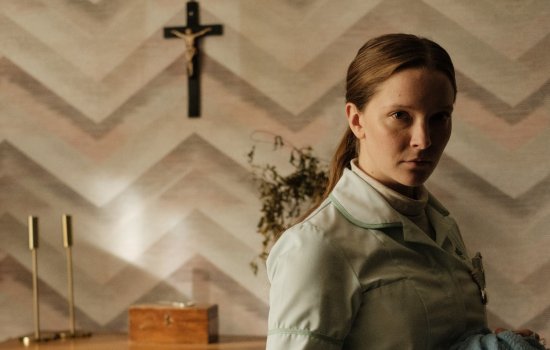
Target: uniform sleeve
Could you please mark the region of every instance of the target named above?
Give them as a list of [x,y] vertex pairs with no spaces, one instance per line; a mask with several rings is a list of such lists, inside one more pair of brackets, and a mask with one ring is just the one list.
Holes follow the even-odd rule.
[[268,273],[271,284],[270,295],[269,327],[267,345],[267,350],[334,350],[342,348],[344,338],[349,332],[352,322],[360,303],[360,286],[356,275],[348,263],[343,252],[331,242],[325,235],[310,224],[304,223],[286,232],[277,243],[270,254],[267,264]]

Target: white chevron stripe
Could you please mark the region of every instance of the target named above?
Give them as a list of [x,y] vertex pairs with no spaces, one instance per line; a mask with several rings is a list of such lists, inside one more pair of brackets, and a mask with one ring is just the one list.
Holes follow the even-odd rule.
[[[379,4],[381,0],[364,1],[360,0],[318,1],[311,3],[305,12],[302,7],[290,8],[280,1],[272,0],[257,2],[241,2],[239,7],[230,1],[218,0],[201,2],[202,7],[206,10],[204,18],[212,21],[208,13],[216,17],[216,22],[222,22],[261,50],[274,56],[275,60],[289,70],[296,71],[302,69],[310,62],[324,51],[351,26]],[[179,13],[181,18],[185,18],[183,13]],[[344,11],[351,8],[355,11]],[[274,16],[279,19],[274,21]]]
[[[18,66],[34,77],[83,113],[93,121],[100,122],[108,116],[123,103],[180,56],[184,49],[183,45],[169,45],[167,40],[160,42],[154,38],[150,40],[159,44],[158,51],[163,53],[152,60],[149,54],[150,47],[147,42],[136,51],[125,63],[122,67],[108,76],[102,82],[97,82],[87,77],[69,62],[63,60],[54,52],[29,36],[11,23],[9,19],[0,15],[0,51],[13,62],[17,62]],[[22,41],[26,45],[21,45]]]
[[517,59],[546,36],[550,29],[550,24],[547,19],[550,15],[550,8],[547,1],[541,0],[524,2],[508,1],[508,7],[503,0],[498,2],[468,0],[462,1],[440,0],[422,0],[426,3],[459,24],[463,28],[471,31],[488,45],[494,48],[511,59]]
[[[70,18],[64,17],[62,12],[50,3],[27,2],[24,7],[19,2],[7,1],[0,7],[0,11],[18,26],[27,32],[27,37],[31,36],[73,65],[90,79],[95,82],[100,82],[116,67],[124,63],[127,58],[137,50],[145,40],[153,35],[176,13],[186,6],[184,1],[159,1],[153,7],[148,0],[134,0],[131,4],[126,2],[125,10],[118,13],[117,19],[108,25],[95,26],[91,28],[82,27],[82,23],[72,23]],[[43,20],[46,16],[47,21]]]
[[128,4],[127,0],[120,0],[98,1],[94,4],[68,2],[64,0],[33,0],[39,2],[41,6],[48,7],[45,11],[50,11],[49,16],[55,18],[61,17],[71,22],[71,25],[78,28],[82,31],[92,33],[105,31],[106,29],[111,27],[125,17],[127,13],[134,9],[126,4]]

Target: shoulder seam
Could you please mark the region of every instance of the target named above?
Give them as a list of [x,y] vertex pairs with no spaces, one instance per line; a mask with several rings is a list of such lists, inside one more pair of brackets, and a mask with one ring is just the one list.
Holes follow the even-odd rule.
[[301,222],[304,223],[311,220],[312,218],[316,216],[325,208],[329,205],[331,204],[330,201],[327,200],[322,203],[309,215]]

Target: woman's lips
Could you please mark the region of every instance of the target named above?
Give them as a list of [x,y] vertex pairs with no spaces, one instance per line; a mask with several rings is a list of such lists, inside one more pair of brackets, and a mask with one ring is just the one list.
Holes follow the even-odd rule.
[[431,166],[433,163],[433,161],[426,159],[413,159],[409,160],[406,160],[403,162],[411,166],[416,166],[420,167]]

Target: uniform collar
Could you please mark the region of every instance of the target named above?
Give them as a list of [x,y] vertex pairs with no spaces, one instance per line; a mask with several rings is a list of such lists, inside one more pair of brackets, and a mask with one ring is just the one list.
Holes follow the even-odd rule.
[[400,193],[383,184],[367,174],[358,165],[358,158],[355,158],[350,162],[351,170],[365,181],[386,199],[389,204],[400,213],[408,217],[421,216],[425,212],[428,199],[428,191],[422,186],[417,187],[415,190],[417,198],[411,198]]
[[405,241],[439,246],[445,248],[450,237],[449,232],[456,229],[454,222],[449,216],[449,212],[436,198],[429,194],[427,209],[427,214],[436,233],[436,242],[432,240],[413,223],[390,206],[384,197],[356,173],[346,168],[337,184],[328,198],[348,220],[356,225],[364,228],[377,229],[393,227],[401,227]]
[[402,226],[400,215],[397,213],[377,191],[358,175],[349,169],[345,168],[341,177],[329,197],[332,202],[346,218],[359,226],[367,228],[374,228],[398,226]]

